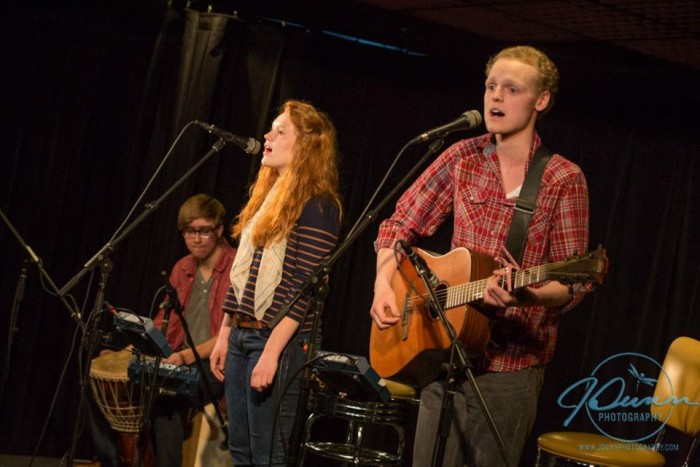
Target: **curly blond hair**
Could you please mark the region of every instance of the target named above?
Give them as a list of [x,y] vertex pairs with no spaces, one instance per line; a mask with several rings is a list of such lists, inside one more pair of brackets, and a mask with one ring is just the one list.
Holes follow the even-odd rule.
[[485,74],[488,77],[492,67],[497,60],[503,58],[516,60],[530,65],[536,68],[538,72],[538,92],[549,91],[550,97],[548,105],[540,114],[540,116],[545,115],[551,108],[554,104],[559,84],[559,72],[556,66],[548,56],[543,52],[531,46],[525,46],[521,45],[506,48],[491,57],[486,65]]

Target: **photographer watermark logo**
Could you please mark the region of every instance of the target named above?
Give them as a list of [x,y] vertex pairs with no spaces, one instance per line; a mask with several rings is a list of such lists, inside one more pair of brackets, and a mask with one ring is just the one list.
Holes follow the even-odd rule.
[[[671,380],[659,363],[646,355],[630,352],[614,354],[602,362],[592,371],[591,375],[582,379],[571,385],[563,391],[557,400],[559,407],[571,410],[563,425],[568,426],[574,418],[584,410],[591,422],[601,434],[622,442],[642,442],[654,436],[662,430],[675,407],[681,404],[700,405],[700,403],[689,401],[686,395],[675,393]],[[662,400],[653,394],[658,383],[664,383],[670,390],[670,395]],[[658,407],[666,406],[664,410],[651,412],[652,405]]]

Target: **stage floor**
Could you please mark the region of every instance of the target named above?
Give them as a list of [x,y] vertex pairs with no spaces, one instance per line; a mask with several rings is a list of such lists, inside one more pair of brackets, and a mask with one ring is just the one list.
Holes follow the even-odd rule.
[[[32,459],[31,456],[19,456],[4,454],[0,454],[0,467],[28,467]],[[65,459],[41,457],[36,457],[32,463],[32,467],[58,467],[65,466]],[[74,466],[99,467],[100,463],[96,461],[91,461],[79,459],[74,459]]]

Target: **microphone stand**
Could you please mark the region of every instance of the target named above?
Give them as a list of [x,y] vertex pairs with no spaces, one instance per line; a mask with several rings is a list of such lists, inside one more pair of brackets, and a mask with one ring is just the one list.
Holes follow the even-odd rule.
[[459,385],[459,380],[466,376],[476,396],[483,413],[499,447],[500,452],[506,466],[508,465],[508,460],[506,455],[504,443],[471,370],[473,365],[462,344],[457,337],[453,327],[447,319],[443,305],[437,296],[435,289],[435,282],[427,265],[422,261],[412,261],[413,266],[428,292],[428,297],[424,297],[428,306],[436,312],[452,344],[451,354],[449,363],[445,365],[447,367],[446,386],[443,396],[438,426],[438,433],[434,445],[432,467],[439,467],[443,465],[444,452],[454,413],[454,395]]
[[159,198],[155,201],[146,204],[146,209],[135,219],[112,241],[107,243],[84,265],[83,269],[59,290],[59,295],[63,296],[75,286],[80,279],[102,259],[110,255],[118,244],[136,227],[154,211],[157,209],[164,200],[214,154],[220,151],[226,144],[225,140],[220,140],[213,144],[211,149],[178,180]]
[[[85,325],[82,320],[80,310],[73,307],[64,295],[60,294],[57,286],[43,266],[43,262],[35,253],[31,247],[27,244],[1,209],[0,216],[17,239],[22,246],[27,252],[32,261],[36,264],[42,278],[49,286],[51,293],[59,297],[60,300],[81,329],[85,334]],[[24,277],[20,276],[20,281],[23,281],[26,276],[26,262],[23,271]],[[9,375],[9,368],[10,348],[8,348],[8,373]],[[13,311],[18,312],[20,298],[16,301],[17,309]],[[79,406],[78,413],[78,418],[82,412],[83,408]],[[19,297],[19,292],[20,286],[18,283],[18,290],[16,294],[16,299]],[[14,329],[10,329],[10,333],[14,333]],[[75,447],[69,452],[74,453]],[[84,386],[84,382],[81,380],[81,386]],[[2,389],[4,392],[4,379]],[[81,393],[85,390],[81,388]],[[10,326],[14,325],[11,321]]]
[[[98,326],[100,314],[105,302],[105,291],[109,275],[113,268],[113,262],[108,258],[104,258],[99,261],[100,275],[93,311],[91,315],[92,319],[92,329],[84,329],[81,347],[87,348],[85,365],[80,365],[81,368],[85,368],[84,372],[78,375],[79,381],[79,402],[76,414],[76,421],[67,458],[67,465],[72,467],[77,445],[80,429],[84,415],[86,406],[85,402],[89,380],[90,366],[93,353],[97,345]],[[83,358],[79,354],[78,359]]]
[[[326,261],[320,263],[303,284],[293,298],[286,304],[268,325],[272,330],[302,296],[310,295],[314,301],[316,311],[315,320],[319,319],[328,290],[324,277],[330,273],[331,267],[340,257],[355,241],[371,222],[375,221],[378,213],[402,188],[417,172],[428,159],[438,152],[444,143],[443,138],[439,138],[431,143],[428,150],[422,157],[391,191],[378,203],[377,207],[369,211],[357,226],[357,228],[353,229],[343,242],[338,245]],[[312,372],[310,362],[315,357],[311,351],[316,340],[317,324],[314,324],[310,340],[310,346],[307,355],[307,362],[301,377],[300,392],[298,405],[292,433],[290,437],[289,449],[286,461],[290,467],[297,466],[301,439],[304,423],[303,419],[310,394],[311,378]]]
[[25,250],[26,250],[32,262],[36,264],[39,271],[44,280],[49,284],[51,291],[56,294],[69,312],[71,316],[78,324],[81,328],[85,328],[81,318],[80,310],[74,308],[59,290],[57,286],[43,267],[43,262],[35,253],[32,248],[28,245],[1,209],[0,211],[0,216]]
[[[142,467],[147,445],[146,440],[150,437],[151,425],[151,412],[157,386],[158,386],[159,369],[162,358],[161,353],[156,353],[149,387],[140,423],[137,444],[136,461],[135,463],[136,467]],[[173,302],[173,295],[167,295],[168,297],[163,306],[164,310],[164,316],[160,331],[167,340],[167,330],[172,309],[180,306],[179,301]],[[166,294],[170,293],[174,294],[175,292],[172,288],[166,288]],[[145,361],[138,362],[145,368]],[[138,353],[138,349],[133,349]],[[171,284],[168,283],[167,287]],[[166,282],[168,281],[166,276]],[[148,373],[144,371],[144,374]]]
[[[220,423],[225,437],[224,441],[221,443],[220,447],[223,451],[228,449],[228,430],[226,422],[221,412],[218,401],[215,396],[201,358],[197,350],[189,329],[188,324],[183,314],[183,309],[174,290],[170,289],[173,294],[171,299],[178,303],[173,307],[182,324],[188,344],[194,355],[196,365],[199,370],[202,380],[202,384],[207,397],[211,402],[214,407],[216,416]],[[198,397],[197,400],[199,407],[197,407],[200,411],[204,411],[204,404]]]
[[9,378],[11,361],[11,357],[14,339],[15,334],[18,330],[16,323],[20,308],[21,302],[24,296],[29,260],[25,259],[21,269],[20,274],[15,289],[15,293],[11,309],[8,330],[7,351],[4,365],[0,379],[0,399],[1,401],[7,381]]
[[[290,436],[289,448],[285,459],[289,467],[296,467],[298,464],[299,450],[305,420],[306,410],[312,387],[312,368],[310,364],[314,357],[317,350],[317,337],[320,327],[320,318],[323,310],[323,306],[328,292],[327,284],[323,274],[318,282],[314,282],[314,287],[313,294],[310,301],[310,306],[313,310],[313,318],[308,345],[306,352],[307,358],[300,378],[299,397],[296,409],[293,427]],[[289,311],[285,307],[285,314]],[[297,299],[291,303],[296,303]]]
[[[331,267],[377,216],[378,212],[389,202],[416,173],[428,159],[438,152],[444,143],[444,139],[440,137],[433,141],[424,155],[387,195],[378,203],[377,207],[369,211],[357,226],[336,248],[326,261],[321,262],[302,285],[297,293],[268,325],[272,329],[289,311],[302,296],[311,294],[317,308],[315,320],[319,319],[325,297],[328,291],[324,277],[330,273]],[[307,363],[301,377],[300,393],[294,425],[290,440],[290,449],[286,460],[289,467],[297,466],[300,446],[304,425],[304,416],[310,393],[312,365],[308,365],[315,355],[309,351],[307,355]],[[453,344],[452,355],[457,354],[462,368],[464,368],[500,450],[502,456],[507,464],[504,443],[469,367],[468,359],[443,311],[440,316]],[[434,460],[442,459],[445,441],[449,434],[451,411],[445,410],[445,414],[441,413],[441,435],[438,439]],[[441,305],[430,282],[428,275],[429,271],[424,271],[423,281],[430,292],[431,300],[438,310]],[[457,384],[450,367],[448,371],[450,375],[453,395]],[[452,398],[444,398],[443,407],[452,403]],[[314,326],[311,337],[312,344],[316,339],[316,328]]]
[[[220,151],[226,145],[226,141],[220,139],[213,145],[211,149],[162,195],[156,201],[146,204],[146,209],[115,237],[113,241],[106,243],[84,266],[82,270],[56,293],[65,301],[65,296],[79,281],[85,274],[100,264],[102,275],[95,302],[94,312],[99,313],[102,309],[104,301],[104,293],[109,272],[113,266],[109,257],[114,251],[116,246],[162,204],[165,199],[214,154]],[[72,466],[80,432],[80,416],[84,410],[85,388],[87,378],[90,370],[91,360],[96,344],[96,338],[87,338],[88,345],[86,362],[84,375],[80,375],[81,389],[78,410],[78,417],[74,427],[68,458],[67,465]],[[98,322],[98,315],[96,315],[94,321]]]

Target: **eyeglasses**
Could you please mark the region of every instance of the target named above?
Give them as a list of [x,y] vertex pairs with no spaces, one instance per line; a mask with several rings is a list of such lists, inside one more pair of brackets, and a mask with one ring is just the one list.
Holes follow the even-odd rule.
[[211,237],[213,233],[218,227],[218,226],[214,227],[203,227],[199,228],[187,227],[181,230],[182,233],[185,238],[194,238],[199,234],[200,238],[207,239]]

